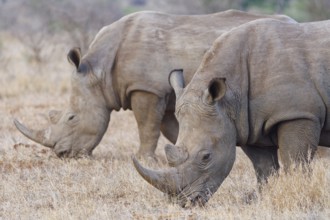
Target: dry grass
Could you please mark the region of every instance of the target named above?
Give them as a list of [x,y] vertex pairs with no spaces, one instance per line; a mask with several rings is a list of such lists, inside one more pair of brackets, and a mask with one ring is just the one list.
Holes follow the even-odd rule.
[[[0,141],[0,219],[330,219],[330,187],[329,156],[324,156],[315,160],[312,164],[313,172],[309,174],[302,171],[296,171],[286,175],[281,172],[278,178],[272,178],[260,195],[257,191],[256,180],[252,166],[244,154],[238,148],[238,155],[233,170],[221,187],[204,208],[188,209],[183,209],[172,203],[160,192],[145,182],[137,173],[133,167],[130,156],[137,151],[139,142],[136,123],[131,112],[114,112],[110,126],[100,145],[94,150],[94,159],[66,160],[58,159],[51,151],[26,139],[14,127],[12,121],[13,117],[17,117],[28,125],[35,128],[42,127],[46,122],[46,114],[51,108],[60,109],[68,102],[68,91],[71,68],[66,62],[64,49],[56,62],[58,66],[54,69],[55,63],[47,63],[42,65],[43,73],[35,72],[36,68],[31,61],[19,55],[25,50],[18,45],[17,48],[15,55],[4,54],[10,61],[5,69],[0,70],[0,92],[1,96],[0,109],[1,118]],[[252,191],[259,197],[248,205],[246,199]],[[166,141],[163,137],[156,152],[163,157],[163,146]],[[12,79],[8,84],[6,79]]]

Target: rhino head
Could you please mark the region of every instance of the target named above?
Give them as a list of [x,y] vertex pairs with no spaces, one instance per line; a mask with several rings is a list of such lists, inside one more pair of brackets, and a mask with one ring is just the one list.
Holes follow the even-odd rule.
[[144,167],[133,157],[133,162],[135,167],[139,173],[145,180],[158,189],[168,194],[177,198],[179,204],[184,207],[188,205],[204,205],[218,188],[227,176],[232,168],[236,154],[236,131],[234,123],[228,115],[225,110],[227,103],[225,102],[226,88],[225,78],[216,78],[211,81],[205,90],[183,89],[183,83],[182,72],[176,71],[171,73],[170,78],[170,83],[174,89],[177,98],[176,107],[176,116],[179,122],[179,134],[176,146],[168,145],[165,147],[165,151],[167,159],[171,168],[157,171],[148,169]]
[[103,90],[102,79],[94,70],[89,62],[81,58],[80,48],[72,48],[68,54],[68,61],[75,66],[76,70],[73,72],[71,80],[71,92],[70,103],[67,109],[63,111],[50,111],[49,116],[50,122],[47,128],[40,130],[35,130],[28,128],[15,119],[14,124],[20,132],[30,139],[45,146],[53,149],[57,156],[62,157],[72,157],[89,156],[100,141],[106,130],[110,119],[111,110],[107,104],[103,94]]

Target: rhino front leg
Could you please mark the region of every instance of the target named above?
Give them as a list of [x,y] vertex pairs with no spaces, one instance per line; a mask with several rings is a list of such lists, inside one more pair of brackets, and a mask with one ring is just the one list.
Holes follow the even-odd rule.
[[243,146],[241,147],[244,152],[249,158],[252,162],[257,177],[258,183],[259,184],[260,184],[267,181],[267,179],[271,174],[276,173],[280,166],[278,160],[277,147],[260,147],[252,146],[248,145],[250,146]]
[[162,120],[161,126],[161,130],[164,136],[170,141],[174,144],[175,144],[178,136],[179,129],[179,125],[177,120],[175,116],[173,111],[169,112],[166,112]]
[[317,119],[314,121],[305,119],[301,119],[299,120],[289,121],[281,123],[278,128],[278,139],[279,149],[281,160],[286,171],[290,168],[291,165],[303,164],[308,163],[312,159],[314,154],[316,150],[320,139],[321,127]]
[[147,158],[150,157],[155,159],[155,151],[160,134],[160,129],[162,120],[166,107],[166,101],[151,93],[138,91],[132,93],[131,100],[132,110],[133,110],[137,123],[139,131],[140,142],[140,146],[137,154],[138,156]]

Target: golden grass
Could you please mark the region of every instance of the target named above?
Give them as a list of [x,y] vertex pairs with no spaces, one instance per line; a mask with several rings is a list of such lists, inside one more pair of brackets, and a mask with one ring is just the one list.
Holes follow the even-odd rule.
[[0,43],[2,42],[0,49],[0,64],[1,68],[0,71],[1,75],[0,80],[0,98],[3,97],[16,96],[28,92],[38,92],[61,93],[67,92],[69,90],[70,82],[70,76],[73,69],[68,63],[66,55],[70,48],[70,47],[59,43],[53,44],[50,42],[48,46],[42,50],[43,62],[38,62],[33,58],[33,54],[24,47],[18,39],[6,33],[0,33]]
[[[40,81],[32,81],[24,76],[29,64],[23,57],[18,56],[14,59],[23,66],[12,67],[17,63],[11,61],[7,69],[16,69],[11,72],[0,70],[1,93],[0,112],[0,187],[0,219],[330,219],[330,187],[329,157],[325,156],[317,159],[311,164],[313,172],[309,174],[299,170],[293,171],[288,174],[280,173],[278,178],[272,177],[260,194],[257,189],[256,180],[252,166],[246,156],[238,148],[237,159],[233,169],[229,176],[205,207],[200,207],[193,209],[183,209],[172,203],[160,192],[145,182],[138,174],[133,167],[130,156],[137,151],[139,143],[136,123],[132,113],[128,111],[113,112],[109,128],[99,146],[95,149],[93,159],[65,160],[58,159],[49,149],[40,146],[22,136],[14,127],[12,120],[15,116],[32,128],[39,128],[45,125],[48,110],[62,108],[68,101],[69,94],[60,88],[59,80],[66,84],[65,88],[69,87],[68,79],[72,70],[65,61],[60,62],[58,69],[53,69],[55,64],[47,63],[42,67],[46,73],[34,73],[36,78],[45,74],[45,78]],[[157,154],[164,158],[163,146],[167,142],[162,136],[157,149]],[[254,192],[259,197],[250,203],[246,202],[247,196]],[[8,77],[13,77],[12,82],[7,84],[4,80]],[[67,51],[62,51],[65,58]]]

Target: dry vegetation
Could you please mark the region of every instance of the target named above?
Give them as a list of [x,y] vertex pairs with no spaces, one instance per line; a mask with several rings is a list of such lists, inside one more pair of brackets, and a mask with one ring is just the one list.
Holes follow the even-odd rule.
[[[68,102],[70,74],[72,70],[65,58],[68,48],[60,46],[43,51],[49,57],[49,61],[38,65],[29,59],[28,52],[16,39],[10,36],[1,35],[2,40],[6,39],[7,44],[3,46],[0,57],[0,100],[0,124],[0,219],[330,219],[330,182],[329,159],[326,155],[316,159],[312,164],[313,171],[310,175],[299,170],[286,175],[282,173],[278,178],[272,178],[260,195],[257,189],[255,176],[252,166],[246,157],[239,149],[235,165],[230,175],[205,207],[192,209],[183,209],[172,203],[160,192],[145,182],[137,173],[133,167],[130,156],[137,151],[139,142],[136,123],[131,112],[113,112],[110,126],[101,143],[96,149],[92,159],[60,160],[49,150],[26,139],[13,127],[12,118],[17,117],[31,127],[38,128],[46,124],[48,109],[61,109]],[[166,140],[162,137],[157,152],[163,158],[163,146]],[[251,202],[247,202],[248,195],[254,192],[258,198]]]

